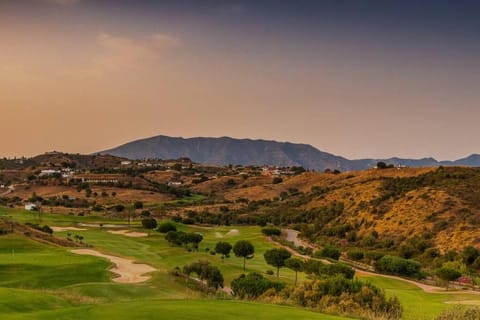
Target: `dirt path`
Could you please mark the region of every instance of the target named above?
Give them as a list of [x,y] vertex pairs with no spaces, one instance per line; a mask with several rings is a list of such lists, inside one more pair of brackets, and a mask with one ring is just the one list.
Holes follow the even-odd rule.
[[[357,275],[362,276],[375,276],[393,279],[409,283],[414,285],[420,288],[425,292],[429,293],[448,294],[459,294],[457,293],[467,294],[480,295],[480,291],[468,290],[447,290],[442,287],[433,286],[425,284],[415,281],[396,276],[390,275],[381,274],[373,272],[366,271],[352,267],[355,271]],[[286,229],[287,233],[287,240],[292,242],[295,244],[304,242],[298,238],[298,232],[290,229]],[[281,246],[287,250],[294,255],[301,258],[306,259],[313,259],[310,257],[299,253],[295,250],[289,247],[274,241],[269,237],[267,238],[276,244]],[[315,259],[328,264],[332,263],[330,261],[323,259]],[[289,240],[288,235],[291,235]],[[307,244],[310,248],[312,246]]]
[[113,279],[114,282],[123,283],[139,283],[144,282],[150,279],[150,276],[143,275],[157,270],[149,265],[143,264],[138,264],[131,260],[114,256],[103,254],[95,250],[89,249],[77,249],[70,252],[82,255],[90,255],[107,259],[116,265],[109,270],[119,275],[120,276]]

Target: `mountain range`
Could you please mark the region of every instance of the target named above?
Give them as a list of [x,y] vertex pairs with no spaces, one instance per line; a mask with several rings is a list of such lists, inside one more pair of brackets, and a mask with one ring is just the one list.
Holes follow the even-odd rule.
[[156,158],[161,159],[175,159],[186,157],[197,163],[216,165],[268,165],[284,167],[289,166],[301,166],[307,169],[321,171],[328,169],[344,171],[369,169],[374,166],[380,161],[397,166],[420,167],[451,166],[468,166],[475,167],[480,166],[480,154],[473,154],[468,157],[453,161],[438,161],[434,158],[412,159],[397,158],[381,159],[362,159],[352,160],[319,150],[311,145],[286,142],[281,142],[265,140],[239,139],[227,137],[214,138],[206,137],[185,138],[160,135],[154,137],[133,141],[108,150],[102,151],[95,154],[108,154],[119,157],[134,159]]

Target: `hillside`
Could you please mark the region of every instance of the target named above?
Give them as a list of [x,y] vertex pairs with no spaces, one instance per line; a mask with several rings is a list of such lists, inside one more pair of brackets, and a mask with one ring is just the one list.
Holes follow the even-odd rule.
[[321,151],[310,145],[263,140],[241,139],[236,139],[228,137],[214,138],[199,137],[193,138],[170,137],[162,135],[134,141],[115,148],[99,152],[99,154],[109,154],[114,156],[132,159],[156,158],[163,159],[175,159],[186,157],[197,163],[216,165],[272,165],[281,167],[294,166],[301,166],[305,168],[320,171],[327,169],[336,169],[341,171],[362,170],[374,167],[380,161],[397,166],[420,167],[433,167],[442,165],[449,166],[461,165],[470,166],[480,166],[480,155],[474,155],[455,161],[438,161],[433,158],[413,159],[407,159],[394,157],[387,159],[366,159],[350,160],[346,158]]
[[[217,198],[236,203],[245,203],[243,209],[230,211],[219,215],[228,216],[229,221],[253,221],[259,217],[263,217],[269,222],[284,225],[294,225],[303,231],[304,236],[315,242],[330,241],[353,245],[363,245],[362,241],[374,232],[377,238],[371,243],[372,247],[384,249],[381,243],[393,241],[393,249],[408,244],[412,238],[422,237],[443,252],[450,249],[459,249],[466,245],[480,245],[480,240],[475,231],[480,223],[480,169],[456,167],[441,167],[439,168],[413,168],[357,171],[339,174],[305,173],[274,184],[264,178],[252,177],[228,186],[225,182],[225,178],[201,183],[192,188],[196,192],[209,193]],[[348,239],[354,232],[356,237]]]

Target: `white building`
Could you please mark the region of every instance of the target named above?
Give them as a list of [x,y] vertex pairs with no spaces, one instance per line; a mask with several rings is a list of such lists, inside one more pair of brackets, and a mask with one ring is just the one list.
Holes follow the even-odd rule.
[[30,211],[34,211],[38,209],[37,205],[35,204],[26,204],[25,206],[25,210]]

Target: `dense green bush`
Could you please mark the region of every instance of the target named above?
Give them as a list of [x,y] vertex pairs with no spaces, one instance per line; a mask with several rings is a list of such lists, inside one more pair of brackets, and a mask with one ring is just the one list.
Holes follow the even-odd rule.
[[176,225],[174,223],[170,222],[163,222],[158,225],[157,231],[161,233],[167,233],[171,231],[177,231]]
[[341,254],[340,250],[333,246],[329,245],[322,248],[317,254],[316,252],[315,256],[330,258],[336,260],[338,260]]
[[389,274],[393,274],[400,275],[417,278],[422,278],[421,266],[420,262],[414,260],[408,259],[392,256],[386,255],[380,259],[375,263],[375,267],[377,271],[382,272]]
[[386,298],[384,291],[370,284],[355,280],[347,279],[340,275],[332,277],[317,279],[297,287],[290,287],[282,291],[281,294],[285,300],[301,306],[311,308],[348,315],[353,315],[370,319],[390,319],[394,320],[401,319],[402,311],[401,305],[396,297]]
[[358,261],[362,260],[365,256],[363,251],[352,249],[347,252],[347,257],[352,260]]
[[201,261],[201,260],[188,265],[183,266],[183,273],[189,276],[195,272],[200,280],[206,281],[208,287],[218,289],[219,287],[223,288],[224,283],[224,279],[222,274],[216,266],[212,266],[209,261]]
[[271,227],[267,227],[262,229],[262,233],[267,236],[280,236],[281,234],[281,230],[279,228]]
[[270,289],[273,289],[277,292],[281,290],[285,287],[285,284],[280,282],[275,282],[268,279],[257,273],[251,273],[247,275],[243,274],[239,277],[233,280],[231,283],[232,290],[234,295],[241,298],[253,299],[258,297]]

